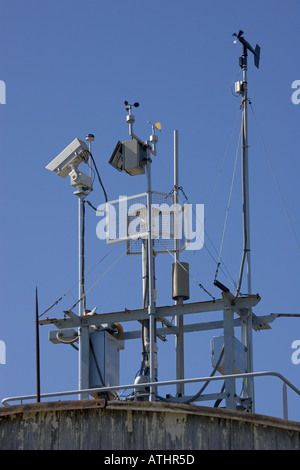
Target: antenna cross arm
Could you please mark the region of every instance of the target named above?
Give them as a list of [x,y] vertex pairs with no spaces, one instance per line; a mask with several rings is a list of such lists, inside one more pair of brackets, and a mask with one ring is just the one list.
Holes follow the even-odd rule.
[[[260,300],[260,295],[251,295],[244,297],[236,298],[231,294],[232,296],[222,299],[190,303],[185,303],[181,305],[164,306],[156,308],[155,318],[160,320],[166,317],[177,315],[182,315],[225,310],[234,310],[239,314],[243,313],[245,309],[248,309],[256,305]],[[144,320],[149,318],[148,309],[143,309],[131,310],[125,309],[125,310],[117,312],[99,314],[85,315],[79,318],[72,312],[72,318],[56,319],[47,319],[38,321],[40,325],[53,324],[58,328],[71,328],[79,325],[74,323],[79,321],[81,326],[98,325],[117,322],[122,323],[122,322]]]
[[[230,309],[237,313],[244,320],[251,312],[251,307],[255,306],[261,299],[259,295],[252,295],[242,298],[238,298],[234,296],[231,292],[222,292],[222,296],[225,303],[225,310]],[[247,299],[249,300],[242,303],[239,301],[243,299]]]
[[250,315],[252,315],[252,325],[253,329],[257,331],[263,329],[271,329],[269,322],[274,321],[277,317],[277,315],[272,314],[261,317],[257,317],[251,310],[251,307],[256,305],[260,300],[260,295],[254,296],[247,296],[250,297],[256,297],[257,301],[255,303],[249,302],[247,307],[246,303],[240,307],[239,307],[237,302],[238,298],[237,298],[230,292],[223,292],[222,295],[227,309],[231,309],[238,314],[241,319],[244,320]]

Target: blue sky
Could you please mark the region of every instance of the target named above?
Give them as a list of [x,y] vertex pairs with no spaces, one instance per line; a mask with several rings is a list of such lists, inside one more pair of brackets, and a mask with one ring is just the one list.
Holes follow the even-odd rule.
[[[117,199],[119,195],[133,195],[146,191],[146,178],[117,172],[107,163],[117,141],[129,139],[123,100],[137,101],[135,132],[143,139],[148,139],[150,131],[149,121],[163,123],[152,165],[153,189],[167,193],[173,188],[173,130],[179,131],[180,184],[192,204],[203,203],[207,211],[205,247],[200,251],[182,253],[181,260],[189,262],[192,275],[190,302],[211,299],[199,286],[200,282],[215,298],[221,295],[213,283],[224,223],[238,139],[238,125],[230,140],[239,111],[240,99],[232,94],[232,82],[239,79],[241,47],[233,44],[232,33],[242,29],[248,42],[261,45],[261,67],[256,69],[249,54],[249,97],[257,120],[249,108],[249,150],[252,270],[253,293],[259,293],[262,299],[255,309],[257,315],[272,313],[299,313],[300,250],[299,185],[299,130],[300,106],[292,102],[292,82],[300,79],[299,60],[299,2],[291,0],[272,2],[268,0],[245,2],[238,5],[236,1],[155,0],[125,1],[42,1],[0,0],[1,78],[6,84],[6,104],[0,107],[0,138],[1,284],[0,339],[6,346],[6,364],[0,364],[0,398],[35,393],[35,342],[34,321],[35,287],[38,286],[40,311],[44,310],[71,288],[71,292],[48,315],[57,318],[77,300],[77,200],[69,183],[46,170],[45,166],[76,137],[84,139],[87,133],[94,133],[93,151],[109,200]],[[100,313],[142,307],[141,260],[139,256],[123,256],[88,295],[88,306]],[[300,339],[300,318],[277,318],[270,330],[254,332],[254,370],[259,371],[279,371],[300,389],[300,365],[292,362],[292,342]],[[68,346],[54,345],[48,341],[48,326],[41,327],[41,389],[43,393],[77,388],[77,352]],[[239,157],[222,254],[222,258],[233,279],[237,281],[242,251],[241,167]],[[87,207],[86,246],[86,265],[88,269],[107,256],[86,279],[86,288],[91,287],[127,248],[122,243],[112,249],[96,237],[97,216]],[[211,373],[210,342],[212,336],[221,334],[220,330],[186,334],[186,377],[206,376]],[[263,378],[256,382],[256,409],[258,413],[282,417],[281,384],[277,379]],[[156,258],[158,301],[159,306],[171,305],[171,256],[163,253]],[[121,356],[121,383],[132,383],[141,361],[140,340],[127,341]],[[175,375],[173,338],[169,337],[167,342],[158,344],[159,380],[173,379]],[[300,399],[289,391],[289,419],[300,420]],[[95,179],[94,190],[88,199],[95,205],[104,203],[103,192]],[[280,196],[256,123],[256,119],[281,191]],[[220,272],[218,279],[232,289],[228,279]],[[222,318],[221,313],[201,319]]]

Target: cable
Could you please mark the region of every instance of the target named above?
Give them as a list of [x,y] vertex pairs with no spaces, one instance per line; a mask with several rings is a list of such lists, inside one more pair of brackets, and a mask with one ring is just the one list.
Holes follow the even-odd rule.
[[[185,401],[180,402],[180,404],[188,404],[192,402],[196,401],[203,392],[210,382],[211,381],[207,380],[199,391],[193,396],[187,400]],[[215,374],[223,358],[224,352],[224,345],[223,345],[221,350],[220,355],[216,364],[211,374],[210,373],[210,377],[213,377]],[[166,401],[169,402],[171,401],[160,396],[158,396],[156,397],[162,401]],[[217,399],[216,404],[218,401]]]
[[224,167],[225,161],[229,152],[229,150],[234,133],[238,122],[242,107],[239,107],[237,115],[234,124],[229,140],[227,146],[223,159],[221,166],[218,172],[217,178],[209,201],[207,205],[205,220],[207,219],[213,199],[215,195],[216,189],[218,184]]
[[227,223],[230,206],[233,188],[236,170],[238,153],[240,143],[241,133],[240,133],[237,146],[236,154],[233,172],[232,180],[229,195],[226,213],[221,242],[219,256],[215,275],[215,279],[217,278],[218,272],[218,268],[220,264],[221,257],[223,246],[225,234]]
[[[192,397],[186,401],[181,403],[187,404],[191,402],[197,401],[197,399],[203,392],[208,385],[209,385],[210,381],[208,379],[199,391]],[[224,353],[224,344],[221,350],[220,355],[216,364],[211,374],[210,373],[210,377],[213,377],[215,374],[222,360]]]
[[199,287],[203,289],[215,302],[215,297],[212,296],[209,291],[206,290],[202,284],[199,284]]
[[274,314],[278,317],[296,317],[294,318],[298,317],[299,319],[300,315],[300,314],[294,313],[295,314],[289,313],[277,313],[279,314]]
[[[222,402],[223,398],[219,398],[221,399],[217,399],[214,405],[214,407],[218,407],[221,402]],[[221,389],[220,393],[223,393],[225,389],[225,382],[224,382]]]
[[[227,273],[227,275],[224,271],[221,266],[220,268],[224,275],[231,284],[236,288],[236,284],[234,280],[224,262],[223,260],[222,262],[223,266]],[[217,255],[219,254],[211,239],[208,234],[206,229],[204,229],[205,234],[209,240],[211,244]],[[206,244],[204,244],[204,247],[211,257],[213,261],[217,264],[217,260],[216,259],[208,248]],[[190,205],[190,202],[182,187],[181,187],[177,189],[180,189],[186,200]],[[196,218],[198,217],[193,206],[192,208],[193,214],[194,214]]]
[[104,212],[101,210],[101,211],[99,210],[94,206],[93,205],[90,201],[86,200],[83,201],[88,204],[91,208],[97,212],[102,212],[100,213]]
[[[84,296],[86,296],[104,277],[121,259],[139,240],[139,238],[137,238],[121,255],[96,281],[84,294],[81,298],[77,300],[69,310],[71,310],[77,306],[79,302],[83,300]],[[57,300],[49,307],[39,315],[39,317],[43,316],[46,313],[59,303],[80,281],[77,281],[70,289]],[[114,250],[112,248],[111,251],[102,257],[96,265],[88,271],[87,275],[88,274],[100,263]]]
[[257,119],[254,112],[253,107],[251,102],[249,102],[254,118],[257,128],[259,134],[265,151],[266,156],[272,172],[278,191],[285,211],[292,231],[296,241],[299,251],[300,249],[300,243],[297,236],[287,209],[287,207],[280,188],[278,180],[271,162],[270,157],[268,152],[264,141],[262,135]]
[[[105,385],[101,372],[95,352],[92,341],[91,342],[91,338],[89,341],[90,349],[92,353],[93,359],[94,357],[95,364],[100,381],[102,386],[104,387]],[[97,334],[96,332],[95,334]]]
[[[124,255],[128,253],[128,252],[131,248],[139,239],[140,238],[137,238],[132,245],[130,245],[110,267],[102,274],[90,288],[86,291],[85,295],[89,293],[104,277],[121,259]],[[76,301],[76,303],[67,311],[71,310],[77,306],[78,304],[82,299],[83,298],[81,298]]]
[[107,194],[104,187],[98,170],[96,165],[95,161],[91,152],[89,152],[90,155],[98,177],[99,182],[102,188],[104,193],[105,201],[108,202],[108,199]]
[[[73,290],[73,288],[77,286],[79,282],[78,280],[77,282],[73,284],[71,288],[67,291],[58,299],[44,311],[39,315],[39,317],[43,316],[45,314],[49,311],[55,306],[66,296]],[[104,255],[91,269],[87,272],[85,277],[97,267],[107,256],[111,254],[114,248],[112,248],[109,252]]]

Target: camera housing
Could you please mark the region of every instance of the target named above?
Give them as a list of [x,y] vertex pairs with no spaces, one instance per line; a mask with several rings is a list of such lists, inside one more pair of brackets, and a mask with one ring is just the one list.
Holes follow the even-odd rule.
[[82,162],[87,163],[90,155],[88,147],[86,143],[80,139],[76,138],[56,157],[46,166],[46,169],[52,171],[63,178],[69,175],[73,168],[78,166]]
[[92,178],[89,176],[81,172],[80,172],[75,166],[70,173],[70,181],[71,185],[78,189],[82,189],[91,191],[92,189]]

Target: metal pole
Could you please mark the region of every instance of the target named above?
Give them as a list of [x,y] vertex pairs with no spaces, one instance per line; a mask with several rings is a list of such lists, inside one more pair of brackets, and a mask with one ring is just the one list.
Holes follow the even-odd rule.
[[[78,304],[79,311],[78,313],[80,317],[84,316],[85,301],[84,282],[84,198],[87,193],[83,191],[74,192],[78,197],[78,219],[79,241],[79,306]],[[81,390],[89,388],[89,327],[80,326],[79,331],[79,390]],[[88,394],[81,394],[79,398],[82,399],[88,398]]]
[[147,308],[149,304],[148,293],[148,263],[147,244],[147,240],[142,239],[142,269],[143,289],[143,309]]
[[285,382],[284,381],[282,389],[283,405],[283,417],[284,419],[288,419],[288,412],[287,395],[287,387]]
[[[143,288],[143,309],[147,309],[149,306],[149,285],[148,278],[149,280],[148,259],[148,251],[147,246],[149,241],[144,239],[142,241],[142,266]],[[142,335],[141,333],[142,341],[142,373],[146,372],[145,371],[148,352],[147,349],[150,340],[149,327],[149,319],[145,319],[147,320],[142,320]]]
[[91,141],[92,143],[95,139],[95,138],[93,134],[87,134],[86,138],[85,138],[89,143],[89,150],[90,154],[89,159],[89,172],[91,179],[92,177],[92,167],[91,150]]
[[[155,317],[154,285],[154,259],[152,239],[152,203],[151,180],[151,161],[149,153],[149,149],[147,149],[147,163],[146,167],[147,177],[147,194],[148,230],[148,279],[149,292],[148,301],[149,326],[150,340],[149,350],[150,360],[150,382],[153,382],[157,380],[156,349]],[[155,401],[155,387],[151,386],[150,389],[150,401]]]
[[[250,246],[250,220],[249,187],[248,156],[248,125],[247,106],[248,102],[247,63],[247,46],[243,44],[242,68],[243,72],[243,88],[242,103],[243,107],[242,130],[242,175],[243,209],[244,250],[243,257],[246,257],[247,267],[247,293],[251,294],[252,289],[251,282],[251,269]],[[252,310],[249,308],[247,318],[242,321],[241,337],[246,351],[245,355],[246,363],[246,372],[253,372],[253,352],[252,329]],[[250,411],[254,412],[254,382],[252,377],[245,379],[244,383],[243,392],[245,398],[250,398],[252,402]]]
[[[176,365],[176,380],[184,379],[184,345],[183,322],[183,315],[175,315],[175,324],[178,328],[178,332],[175,336]],[[174,129],[174,204],[176,208],[179,200],[178,193],[179,183],[178,160],[178,131]],[[175,243],[175,263],[179,263],[179,241],[176,236]],[[184,384],[180,382],[177,386],[177,396],[184,395]],[[181,305],[183,301],[182,297],[181,299],[175,301],[175,305]]]
[[[224,310],[223,314],[224,324],[224,362],[225,376],[234,374],[234,337],[233,310]],[[229,378],[225,378],[225,391],[227,395],[226,398],[226,408],[232,410],[236,409],[235,390],[235,381]]]
[[248,102],[247,93],[248,89],[247,76],[247,50],[244,46],[245,61],[243,67],[243,115],[242,138],[242,161],[243,183],[243,210],[245,245],[247,264],[247,293],[251,295],[251,270],[250,247],[250,223],[249,184],[248,161],[248,121],[247,106]]
[[35,317],[36,337],[36,396],[37,402],[40,402],[40,357],[39,338],[39,328],[38,317],[39,319],[38,310],[38,297],[37,286],[36,289],[36,300]]

